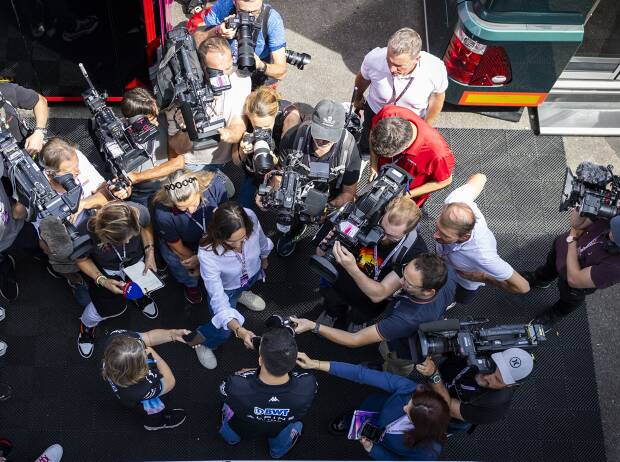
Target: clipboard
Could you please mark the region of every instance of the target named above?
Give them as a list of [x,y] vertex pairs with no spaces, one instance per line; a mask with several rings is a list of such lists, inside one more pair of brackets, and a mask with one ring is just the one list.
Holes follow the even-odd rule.
[[134,264],[123,269],[124,273],[136,284],[142,289],[143,293],[148,294],[164,287],[164,283],[153,271],[149,269],[146,275],[143,274],[145,266],[142,260]]

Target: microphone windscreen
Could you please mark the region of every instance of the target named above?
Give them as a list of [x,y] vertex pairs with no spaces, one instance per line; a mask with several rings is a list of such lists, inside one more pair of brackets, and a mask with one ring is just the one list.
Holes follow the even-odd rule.
[[65,226],[59,218],[54,216],[49,216],[42,219],[39,226],[39,231],[41,239],[45,241],[49,249],[50,257],[63,260],[68,259],[73,251],[73,243],[69,235]]

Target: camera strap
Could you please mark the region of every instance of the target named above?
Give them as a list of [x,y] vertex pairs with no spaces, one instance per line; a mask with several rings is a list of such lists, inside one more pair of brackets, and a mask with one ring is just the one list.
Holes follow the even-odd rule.
[[391,252],[387,255],[379,267],[377,264],[378,262],[378,244],[373,247],[374,265],[374,280],[376,281],[384,267],[388,264],[393,256],[396,255],[399,250],[403,245],[408,235],[401,237],[401,239]]

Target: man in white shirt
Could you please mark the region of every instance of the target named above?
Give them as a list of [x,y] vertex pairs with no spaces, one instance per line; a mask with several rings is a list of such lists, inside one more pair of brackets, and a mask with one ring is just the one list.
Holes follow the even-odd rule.
[[[401,28],[390,37],[387,47],[374,49],[366,55],[355,80],[357,90],[354,100],[355,109],[364,109],[364,124],[360,147],[362,153],[368,153],[368,136],[372,119],[387,103],[409,108],[432,126],[442,109],[448,84],[447,71],[442,60],[422,50],[422,40],[417,32],[409,28]],[[364,93],[369,87],[368,97],[364,100]]]
[[242,118],[244,102],[251,90],[251,82],[249,77],[241,77],[236,73],[232,63],[232,55],[226,40],[220,37],[206,39],[200,46],[198,52],[203,66],[204,74],[209,75],[208,70],[215,72],[219,71],[230,78],[231,89],[223,91],[221,95],[216,95],[213,104],[216,116],[225,118],[225,127],[218,129],[221,138],[216,146],[199,150],[195,149],[186,131],[180,112],[174,109],[168,112],[167,116],[168,126],[168,143],[170,160],[146,171],[129,173],[133,184],[165,177],[178,169],[189,169],[193,171],[207,170],[212,171],[220,169],[232,159],[232,146],[240,141],[246,128]]
[[457,303],[467,304],[472,301],[478,288],[487,283],[497,286],[510,293],[524,294],[530,290],[529,283],[497,254],[497,243],[480,210],[474,201],[482,191],[486,182],[486,176],[479,173],[471,176],[466,184],[456,189],[446,198],[442,212],[436,222],[436,229],[433,236],[436,242],[436,253],[457,270],[457,287],[455,299]]

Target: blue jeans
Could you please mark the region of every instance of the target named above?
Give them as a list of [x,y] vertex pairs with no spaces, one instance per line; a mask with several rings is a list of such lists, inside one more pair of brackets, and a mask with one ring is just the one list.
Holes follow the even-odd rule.
[[185,163],[185,167],[184,168],[193,172],[206,171],[217,172],[215,171],[221,170],[224,166],[224,164],[197,164]]
[[244,172],[244,176],[239,195],[238,200],[241,205],[245,208],[251,209],[255,209],[255,198],[258,188],[256,184],[256,181],[254,176]]
[[198,277],[191,276],[186,268],[182,264],[178,255],[171,250],[165,242],[161,242],[159,249],[162,257],[168,266],[168,269],[174,278],[177,281],[187,287],[193,288],[198,286]]
[[[215,349],[224,343],[231,336],[231,331],[227,329],[215,327],[211,321],[198,327],[197,330],[207,339],[202,343],[210,349]],[[226,290],[224,291],[228,297],[229,303],[232,308],[236,308],[237,302],[242,293],[243,292],[249,290],[259,278],[261,275],[261,271],[259,271],[250,279],[245,287],[241,288]],[[212,309],[209,302],[209,308],[213,314]],[[209,295],[207,295],[209,300],[210,301]]]
[[[291,449],[302,432],[303,426],[302,422],[293,422],[288,425],[274,437],[268,439],[271,457],[275,459],[281,458]],[[222,412],[222,424],[219,430],[219,434],[229,445],[233,445],[237,444],[241,441],[241,437],[231,428],[228,422],[232,416],[232,412],[225,403]]]

